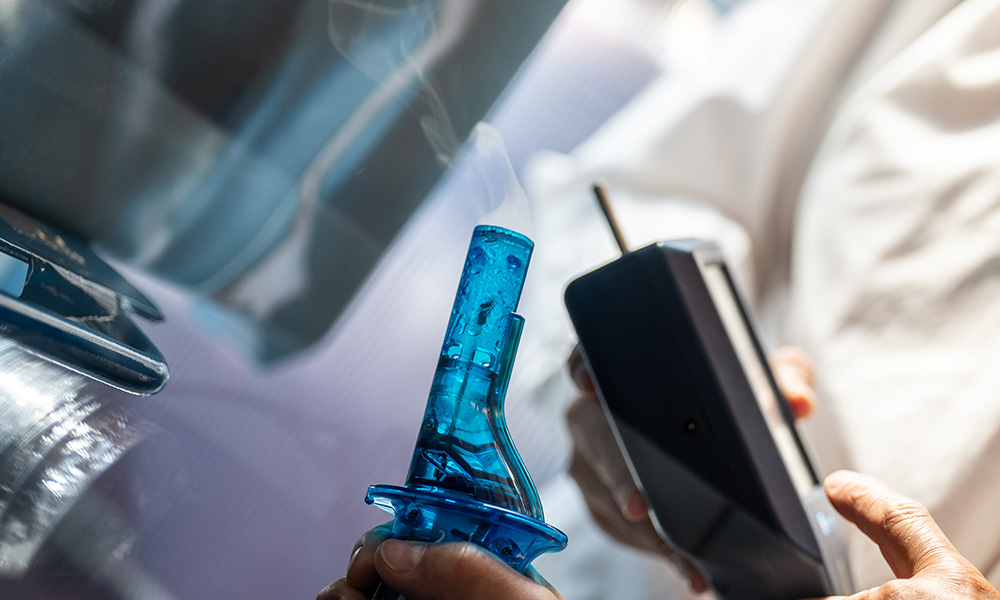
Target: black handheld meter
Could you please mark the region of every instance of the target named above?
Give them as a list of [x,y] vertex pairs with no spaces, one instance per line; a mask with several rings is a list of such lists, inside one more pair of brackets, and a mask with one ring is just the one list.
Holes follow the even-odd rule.
[[797,433],[788,404],[776,385],[759,342],[754,321],[733,282],[718,247],[700,240],[659,242],[635,251],[571,282],[565,293],[566,306],[579,338],[583,354],[627,462],[650,507],[652,520],[664,539],[698,566],[720,598],[735,600],[789,600],[853,592],[847,561],[843,525],[826,498],[819,473]]

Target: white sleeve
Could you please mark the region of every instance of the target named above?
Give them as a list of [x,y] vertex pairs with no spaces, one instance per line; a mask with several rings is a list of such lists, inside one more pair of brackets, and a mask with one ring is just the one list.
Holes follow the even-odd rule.
[[[793,340],[811,354],[816,362],[819,408],[806,424],[827,468],[852,468],[878,477],[925,504],[957,548],[998,585],[1000,574],[1000,460],[1000,233],[1000,1],[964,1],[864,79],[842,105],[818,151],[803,189],[798,219],[790,302]],[[862,586],[875,585],[892,576],[870,544],[860,561]]]

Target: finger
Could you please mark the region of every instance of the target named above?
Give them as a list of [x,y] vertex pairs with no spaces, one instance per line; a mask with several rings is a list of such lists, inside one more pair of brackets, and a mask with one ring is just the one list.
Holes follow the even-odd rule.
[[915,501],[896,492],[877,479],[848,471],[838,471],[827,477],[825,484],[828,497],[835,508],[877,544],[896,577],[909,578],[923,570],[944,562],[953,562],[959,555],[924,507]]
[[[647,506],[633,479],[602,408],[596,396],[581,396],[570,407],[567,413],[567,422],[574,441],[574,458],[586,465],[592,475],[609,490],[621,515],[630,521],[641,521],[648,517]],[[586,483],[578,478],[578,484]]]
[[611,492],[592,469],[590,463],[582,457],[577,444],[570,462],[569,472],[580,488],[592,517],[597,525],[606,533],[622,544],[665,556],[671,559],[687,580],[692,591],[699,593],[709,590],[706,580],[692,563],[674,552],[656,531],[649,517],[645,502],[638,490],[633,487],[638,503],[631,509],[642,518],[623,519],[620,499],[613,497]]
[[617,485],[609,484],[593,468],[592,463],[583,458],[579,452],[574,452],[569,472],[592,508],[606,518],[629,525],[649,520],[648,509],[644,498],[631,481],[626,484]]
[[697,594],[709,591],[709,587],[706,579],[694,564],[686,558],[677,553],[670,557],[672,561],[682,575],[687,580],[690,590]]
[[552,594],[554,598],[563,599],[560,593],[532,566],[529,566],[524,573],[526,577],[548,589]]
[[333,583],[332,583],[325,588],[317,595],[316,600],[367,600],[365,594],[358,590],[351,587],[347,584],[346,579],[343,578]]
[[621,512],[617,502],[610,491],[599,478],[590,465],[581,455],[579,451],[574,448],[568,471],[570,475],[574,480],[592,512],[605,517],[616,518],[623,521]]
[[387,585],[410,600],[466,600],[471,597],[480,600],[506,600],[510,598],[529,600],[552,600],[559,597],[547,588],[518,573],[493,556],[472,544],[460,543],[427,544],[397,540],[388,540],[380,546],[376,555],[376,565],[383,580]]
[[567,367],[572,379],[580,391],[586,394],[594,394],[596,391],[593,381],[587,368],[579,345],[574,347],[570,356],[567,360]]
[[374,556],[379,545],[391,536],[391,523],[387,523],[374,528],[362,535],[354,546],[348,566],[345,581],[351,587],[358,590],[371,590],[378,584],[378,575],[374,563]]
[[815,409],[816,401],[814,386],[814,371],[812,363],[807,354],[799,348],[788,346],[777,349],[769,355],[769,360],[775,379],[783,394],[788,401],[794,415],[797,419],[806,417]]
[[669,556],[673,552],[655,530],[647,512],[643,519],[626,520],[619,509],[618,502],[613,498],[609,489],[602,484],[586,462],[580,459],[578,453],[574,453],[570,466],[570,474],[577,482],[583,495],[592,518],[603,531],[622,544],[659,554]]

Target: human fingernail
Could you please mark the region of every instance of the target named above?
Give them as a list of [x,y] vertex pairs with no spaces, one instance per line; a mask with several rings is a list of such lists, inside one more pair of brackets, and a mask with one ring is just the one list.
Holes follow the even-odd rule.
[[708,585],[701,573],[686,559],[676,554],[669,557],[687,583],[692,592],[699,594],[708,590]]
[[394,571],[398,573],[406,573],[413,570],[420,561],[426,547],[424,543],[411,542],[407,542],[399,540],[388,540],[380,546],[379,551],[386,565]]
[[636,489],[626,486],[619,489],[615,495],[619,508],[626,519],[630,521],[636,521],[645,518],[647,514],[647,509],[644,501],[640,493]]
[[828,493],[834,493],[852,482],[855,478],[856,474],[850,471],[842,470],[838,470],[828,475],[824,482],[824,486]]
[[785,395],[797,398],[805,398],[809,393],[810,389],[802,378],[798,378],[796,379],[788,379],[783,382],[783,391]]
[[355,560],[363,547],[363,544],[359,543],[354,548],[351,553],[348,565],[348,570],[349,572]]
[[787,396],[795,395],[799,396],[808,394],[811,389],[811,385],[803,373],[799,369],[782,366],[775,370],[775,374],[779,376],[780,386],[783,392]]

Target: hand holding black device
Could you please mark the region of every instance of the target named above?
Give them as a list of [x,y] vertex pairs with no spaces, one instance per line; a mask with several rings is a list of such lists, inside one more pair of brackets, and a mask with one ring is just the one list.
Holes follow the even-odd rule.
[[795,428],[791,412],[765,361],[752,316],[734,285],[718,247],[700,240],[660,242],[629,253],[601,193],[596,187],[624,256],[574,281],[567,288],[565,300],[587,364],[625,459],[648,503],[654,525],[667,542],[697,565],[719,597],[734,600],[791,600],[852,592],[842,523],[828,503],[818,473]]

